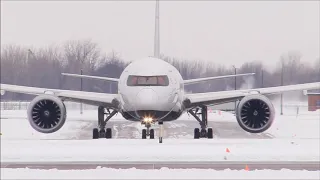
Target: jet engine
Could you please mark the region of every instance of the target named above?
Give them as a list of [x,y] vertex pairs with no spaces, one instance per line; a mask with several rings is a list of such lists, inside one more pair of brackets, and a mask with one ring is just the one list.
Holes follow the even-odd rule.
[[260,133],[266,131],[272,124],[274,120],[275,114],[274,106],[273,105],[271,101],[266,97],[262,95],[258,94],[253,94],[255,95],[249,95],[244,97],[239,103],[236,110],[236,117],[239,124],[241,128],[248,132],[253,133]]
[[44,95],[40,95],[34,98],[30,103],[28,107],[28,119],[31,126],[37,131],[43,133],[52,133],[57,131],[64,125],[66,118],[66,109],[64,104],[61,99],[55,96],[46,94]]

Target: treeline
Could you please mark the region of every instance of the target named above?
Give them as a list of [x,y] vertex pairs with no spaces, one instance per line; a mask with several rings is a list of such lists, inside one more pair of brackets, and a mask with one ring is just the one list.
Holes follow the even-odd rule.
[[[60,75],[63,72],[80,74],[81,70],[87,75],[105,76],[119,78],[121,73],[130,62],[125,61],[115,52],[108,53],[102,52],[97,43],[87,40],[81,40],[79,41],[68,41],[61,45],[54,45],[44,48],[37,48],[24,47],[17,45],[3,45],[1,49],[1,83],[49,88],[80,90],[80,78],[67,77]],[[237,89],[254,88],[276,86],[281,85],[282,65],[283,64],[283,85],[320,81],[320,60],[310,60],[309,64],[302,63],[300,60],[302,56],[299,52],[289,52],[278,58],[279,59],[277,68],[272,71],[266,70],[263,66],[262,62],[257,61],[247,62],[237,69],[237,73],[246,73],[253,72],[257,74],[253,77],[237,77]],[[232,67],[227,67],[219,64],[211,63],[206,63],[195,60],[193,61],[162,56],[163,59],[177,68],[185,79],[234,74],[236,70]],[[187,92],[203,92],[229,90],[235,89],[235,78],[229,78],[227,79],[213,80],[208,82],[185,86]],[[83,79],[82,90],[87,91],[113,93],[117,93],[117,84],[112,82]],[[13,93],[7,93],[0,99],[13,100],[28,100],[34,97],[28,95]]]

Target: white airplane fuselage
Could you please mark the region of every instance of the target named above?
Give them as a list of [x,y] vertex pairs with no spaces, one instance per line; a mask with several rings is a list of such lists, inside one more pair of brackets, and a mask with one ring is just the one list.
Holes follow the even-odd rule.
[[156,120],[169,121],[177,119],[181,114],[183,110],[182,103],[184,95],[184,89],[183,78],[177,69],[170,64],[160,59],[149,57],[143,59],[134,61],[126,67],[120,77],[118,84],[118,93],[120,98],[120,104],[124,118],[134,121],[139,121],[146,117],[151,117]]

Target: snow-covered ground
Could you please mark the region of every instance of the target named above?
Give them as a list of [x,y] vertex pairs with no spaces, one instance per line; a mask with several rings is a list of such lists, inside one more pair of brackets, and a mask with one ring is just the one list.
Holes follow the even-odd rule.
[[[41,139],[80,139],[76,133],[82,132],[91,137],[91,127],[97,123],[97,110],[90,110],[84,111],[82,115],[76,110],[69,110],[66,123],[59,131],[51,134],[45,134],[39,133],[32,129],[27,119],[26,120],[27,115],[26,110],[0,110],[2,140],[13,140],[34,139],[32,140]],[[298,116],[292,115],[282,115],[284,116],[277,115],[271,128],[264,133],[266,135],[274,138],[289,139],[320,139],[320,110],[313,112],[306,112],[302,115]],[[214,127],[216,131],[221,130],[229,131],[231,135],[235,132],[250,134],[243,131],[238,125],[235,117],[233,114],[226,112],[212,110],[214,111],[209,111],[209,122],[222,123],[228,123],[233,124],[233,126],[227,127],[222,124],[218,127]],[[139,139],[141,131],[144,127],[139,122],[128,122],[119,114],[118,114],[109,121],[111,123],[117,123],[113,128],[116,133],[118,126],[125,127],[131,127],[135,134],[134,137]],[[193,128],[198,126],[197,122],[191,115],[183,114],[178,120],[169,123],[165,123],[165,126],[170,129],[178,128],[183,126],[186,129],[193,131]],[[186,138],[190,139],[193,138],[193,134],[187,134],[184,132],[176,132],[174,138]],[[191,121],[189,122],[194,124],[182,123],[181,122]],[[156,124],[154,128],[159,128]],[[235,133],[234,138],[238,138]],[[88,129],[90,130],[87,132],[83,132]]]
[[[68,112],[68,123],[58,132],[51,134],[42,134],[37,132],[31,128],[27,120],[25,111],[1,111],[1,118],[10,118],[8,119],[1,119],[1,161],[84,161],[89,160],[93,161],[106,160],[134,161],[163,160],[175,160],[179,161],[184,160],[196,161],[221,160],[225,159],[238,161],[251,160],[255,161],[262,160],[268,161],[275,160],[299,160],[303,161],[308,160],[312,161],[319,160],[320,156],[319,140],[320,128],[320,116],[319,112],[312,112],[308,115],[300,116],[277,116],[273,125],[267,132],[271,139],[250,139],[238,138],[236,132],[233,138],[216,138],[212,140],[204,139],[195,140],[192,135],[181,138],[177,137],[164,139],[164,144],[158,144],[158,140],[141,140],[140,138],[132,139],[100,139],[96,140],[88,139],[82,139],[78,137],[70,137],[80,131],[84,131],[84,128],[96,121],[96,111],[86,111],[81,116],[78,111],[72,111]],[[233,114],[225,112],[213,111],[209,113],[209,121],[234,123],[234,127],[238,127],[237,123]],[[127,126],[131,126],[135,131],[140,132],[143,127],[138,123],[130,122]],[[194,122],[195,121],[192,117],[185,114],[178,120]],[[181,124],[174,122],[168,124],[167,129],[175,128]],[[118,123],[129,123],[119,116],[118,116],[111,121],[122,121]],[[241,131],[242,135],[247,133],[239,129],[230,129],[227,131]],[[226,147],[230,149],[231,153],[225,154]],[[200,155],[197,149],[204,149]],[[90,129],[86,134],[92,135]],[[227,128],[222,124],[220,128]]]
[[[38,162],[53,161],[123,161],[226,161],[296,161],[318,161],[320,157],[319,154],[319,139],[290,140],[282,139],[257,139],[253,140],[243,139],[217,139],[213,140],[203,139],[198,140],[190,139],[165,139],[163,144],[159,144],[157,140],[125,139],[101,139],[97,140],[8,140],[1,141],[1,162],[27,162],[34,161]],[[225,152],[227,147],[230,151],[230,153]]]
[[[85,110],[81,115],[79,110],[75,110],[71,109],[67,111],[67,120],[80,120],[97,121],[98,115],[97,110]],[[1,109],[0,114],[1,119],[26,119],[27,115],[27,111],[25,110],[2,110]],[[222,111],[214,110],[210,110],[208,111],[209,115],[210,120],[211,119],[223,121],[229,120],[234,121],[234,115],[230,113]],[[185,112],[179,119],[195,121],[194,117],[186,113]],[[119,113],[112,117],[112,121],[114,121],[125,120],[120,113]]]
[[300,179],[298,180],[307,179],[319,179],[319,171],[295,171],[283,169],[284,170],[256,170],[252,171],[240,170],[226,170],[220,171],[212,170],[190,169],[173,169],[163,168],[159,170],[141,170],[133,168],[131,169],[117,169],[99,168],[91,170],[58,170],[54,169],[48,170],[26,169],[7,169],[3,168],[5,169],[1,169],[1,179],[15,179],[19,178],[28,179],[256,179],[254,180],[263,179]]
[[[75,110],[71,110],[67,111],[67,119],[65,125],[58,131],[54,133],[50,134],[43,134],[36,131],[30,126],[28,120],[26,119],[27,115],[26,110],[1,110],[1,127],[2,139],[12,139],[10,140],[24,139],[79,139],[77,133],[86,129],[90,128],[89,135],[91,137],[91,131],[90,127],[97,123],[97,110],[87,110],[80,114],[80,111]],[[138,131],[134,137],[141,137],[140,133],[144,127],[138,122],[131,122],[124,119],[120,114],[116,114],[108,123],[116,123],[122,126],[127,126]],[[228,113],[220,111],[210,111],[209,116],[210,119],[214,119],[215,122],[236,122],[233,114]],[[180,120],[193,122],[197,126],[197,121],[190,115],[184,114],[178,119]],[[168,128],[176,128],[179,126],[186,126],[185,124],[175,123],[178,121],[173,121],[175,122],[165,123]],[[180,135],[177,131],[177,135],[180,137],[187,137],[191,138],[194,136],[192,134],[188,135],[181,133]],[[112,128],[117,131],[116,125]],[[195,127],[190,127],[191,129]],[[154,127],[157,128],[157,125]]]
[[[219,136],[211,140],[203,139],[194,140],[192,134],[181,136],[176,136],[164,139],[164,144],[159,144],[157,140],[140,140],[139,133],[131,139],[83,139],[75,134],[83,131],[91,137],[91,127],[97,120],[97,110],[87,110],[81,115],[76,111],[68,111],[68,117],[65,126],[58,132],[51,134],[41,134],[31,128],[26,118],[26,110],[15,111],[1,110],[1,162],[51,161],[159,161],[281,161],[320,161],[320,111],[304,113],[298,116],[276,116],[273,126],[264,134],[272,137],[259,139],[259,135],[254,135],[254,139],[240,138],[236,136],[247,133],[238,128],[234,114],[221,111],[210,111],[209,116],[209,122],[221,123],[218,128],[227,128],[221,133],[234,132],[234,138],[223,138]],[[92,170],[57,170],[17,169],[1,168],[1,179],[14,179],[18,178],[33,179],[100,179],[150,179],[154,178],[161,179],[223,179],[227,178],[232,179],[238,178],[249,179],[279,179],[283,178],[290,179],[319,179],[320,171],[299,171],[283,170],[279,171],[267,170],[243,171],[231,170],[218,171],[212,170],[190,169],[185,170],[175,169],[146,170],[132,169],[114,169],[100,168]],[[197,124],[192,116],[185,114],[177,121],[167,123],[167,129],[182,128],[189,128],[193,131],[193,126]],[[127,122],[119,115],[111,120],[119,123],[113,126],[115,132],[120,124],[132,128],[133,131],[140,132],[143,127],[139,123]],[[190,128],[187,122],[194,123]],[[227,147],[231,152],[226,152]],[[176,132],[182,134],[186,132]],[[235,129],[226,129],[232,127]]]

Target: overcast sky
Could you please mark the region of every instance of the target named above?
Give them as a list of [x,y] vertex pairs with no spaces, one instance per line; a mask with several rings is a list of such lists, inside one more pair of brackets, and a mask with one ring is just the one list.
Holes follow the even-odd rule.
[[[200,2],[194,1],[160,1],[160,25],[161,53],[171,56],[208,61],[214,61],[228,66],[234,64],[238,66],[247,61],[260,60],[269,66],[274,66],[281,54],[291,50],[299,50],[303,56],[303,61],[313,61],[319,57],[319,15],[320,1],[256,1],[204,1]],[[114,50],[120,53],[121,57],[127,60],[133,60],[147,56],[153,55],[154,21],[155,1],[92,1],[46,1],[42,2],[38,1],[1,1],[1,44],[13,43],[38,47],[43,47],[54,43],[58,44],[67,40],[90,39],[98,43],[103,51],[108,52]]]

